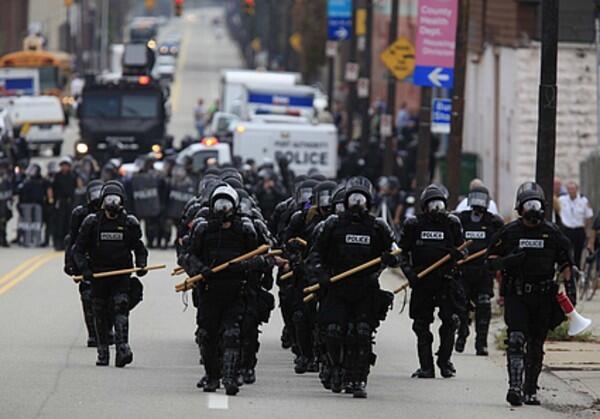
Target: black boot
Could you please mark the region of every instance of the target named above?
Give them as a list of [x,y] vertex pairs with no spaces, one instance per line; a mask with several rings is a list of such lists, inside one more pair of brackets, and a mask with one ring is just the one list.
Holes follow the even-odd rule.
[[208,375],[205,375],[197,382],[196,387],[199,388],[203,388],[206,384],[208,381]]
[[307,366],[307,372],[314,373],[320,372],[319,371],[319,363],[317,359],[316,358],[311,360],[310,361]]
[[203,385],[203,391],[206,392],[216,392],[216,390],[220,388],[220,382],[219,378],[206,376],[206,381]]
[[530,405],[539,405],[540,403],[537,397],[538,383],[538,379],[541,372],[543,360],[543,346],[545,338],[537,337],[539,338],[531,338],[527,339],[527,352],[525,358],[525,379],[523,388],[524,392],[524,403]]
[[109,364],[109,347],[105,345],[102,345],[97,347],[97,358],[96,365],[99,366],[108,366]]
[[418,343],[417,347],[420,366],[411,376],[413,378],[435,378],[435,372],[433,366],[433,357],[432,352],[431,343]]
[[124,367],[129,364],[133,361],[133,354],[128,344],[125,343],[121,344],[116,344],[116,351],[115,366],[119,368]]
[[326,390],[331,390],[331,369],[327,363],[328,362],[322,362],[321,364],[321,368],[319,374],[319,378],[323,386]]
[[248,368],[244,370],[243,375],[243,382],[246,384],[254,384],[256,381],[255,369],[253,368]]
[[89,348],[93,348],[97,347],[97,340],[95,336],[88,336],[87,341],[87,347]]
[[231,396],[235,395],[239,392],[239,388],[236,377],[238,369],[239,355],[239,350],[236,348],[225,348],[223,355],[223,364],[222,381],[226,391],[226,394]]
[[292,335],[288,326],[284,326],[281,337],[281,345],[283,349],[288,349],[292,347],[294,342],[293,336]]
[[456,370],[453,364],[448,360],[443,360],[439,358],[438,358],[437,362],[437,366],[439,367],[442,377],[446,378],[450,378],[455,376],[456,374]]
[[457,315],[452,315],[451,319],[446,319],[442,320],[442,324],[439,329],[440,345],[437,353],[438,357],[437,361],[437,365],[440,369],[442,377],[447,378],[455,376],[456,370],[450,361],[453,349],[454,349],[454,344],[456,329],[459,320]]
[[469,324],[468,311],[465,317],[460,319],[460,325],[458,329],[455,346],[455,350],[459,353],[463,353],[465,348],[467,338],[469,335]]
[[358,381],[354,383],[353,388],[353,398],[360,398],[364,399],[367,398],[366,385],[366,381]]
[[475,348],[477,356],[488,356],[488,338],[489,328],[491,316],[491,305],[487,303],[483,303],[477,305],[476,312],[476,320],[475,324],[476,334]]
[[461,353],[463,353],[466,345],[466,338],[462,336],[458,336],[456,339],[455,348],[456,352]]
[[531,393],[533,394],[525,394],[524,397],[524,404],[529,405],[539,406],[541,404],[538,398],[536,393]]
[[296,374],[303,374],[307,372],[310,361],[307,357],[301,355],[297,357],[295,361],[295,365],[294,369]]
[[523,385],[524,361],[523,347],[525,340],[523,332],[510,332],[507,341],[507,366],[509,382],[509,388],[506,399],[512,406],[521,406],[523,402],[523,393],[522,389]]
[[333,393],[341,393],[343,384],[343,375],[341,367],[337,366],[333,366],[331,370],[330,381],[330,388]]

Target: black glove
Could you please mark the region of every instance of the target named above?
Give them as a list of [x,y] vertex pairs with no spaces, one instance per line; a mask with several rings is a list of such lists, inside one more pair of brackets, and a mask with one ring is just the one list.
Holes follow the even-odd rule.
[[305,246],[297,240],[291,239],[293,240],[288,241],[286,247],[290,252],[300,252],[304,250]]
[[577,291],[576,280],[577,275],[574,275],[574,271],[573,274],[570,280],[566,280],[564,283],[565,290],[567,295],[571,301],[574,307],[577,303]]
[[93,274],[93,272],[88,268],[86,268],[86,269],[82,271],[83,280],[86,281],[91,281],[94,279]]
[[454,264],[455,263],[465,257],[465,254],[461,251],[453,247],[451,248],[446,249],[451,258],[451,260]]
[[251,260],[249,260],[245,261],[233,262],[228,265],[227,270],[232,273],[243,273],[250,269],[252,264]]
[[148,272],[148,270],[144,268],[146,268],[146,264],[144,263],[139,263],[135,266],[140,269],[136,273],[138,277],[142,277],[146,275]]
[[399,262],[397,256],[392,255],[391,252],[384,252],[381,256],[381,263],[386,266],[389,267],[394,267],[398,266]]
[[330,286],[331,285],[330,278],[327,274],[323,273],[320,273],[316,278],[318,285],[319,283],[320,289],[324,289]]
[[200,274],[203,276],[204,280],[209,280],[213,278],[214,278],[215,274],[211,269],[207,267],[203,267],[200,271]]

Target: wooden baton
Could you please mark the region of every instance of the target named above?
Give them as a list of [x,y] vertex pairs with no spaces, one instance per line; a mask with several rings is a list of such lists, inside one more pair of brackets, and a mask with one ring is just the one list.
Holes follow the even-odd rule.
[[[269,247],[268,245],[262,245],[256,249],[224,263],[213,268],[211,268],[211,272],[216,273],[222,271],[228,268],[230,264],[244,261],[250,259],[254,257],[262,254],[268,251]],[[175,286],[176,292],[181,292],[190,289],[192,285],[203,280],[205,278],[201,274],[188,278]]]
[[[146,270],[149,271],[154,270],[165,269],[167,265],[161,264],[163,265],[151,265],[144,268],[129,268],[117,270],[98,273],[94,273],[93,276],[96,279],[129,274],[138,272],[142,270]],[[84,279],[83,275],[73,276],[73,280],[76,282],[80,282]]]
[[[335,283],[356,273],[374,266],[381,263],[381,257],[378,257],[348,270],[337,275],[329,279],[329,283]],[[304,294],[309,294],[314,292],[320,289],[320,284],[315,284],[304,289]],[[391,255],[396,256],[401,253],[401,249],[396,249],[391,252]]]
[[482,249],[482,250],[475,253],[457,262],[457,266],[461,266],[470,262],[483,256],[487,253],[487,249]]
[[[179,267],[179,266],[172,271],[171,276],[177,276],[183,274],[185,271],[183,267]],[[283,252],[282,250],[278,249],[274,250],[273,250],[267,255],[272,256],[278,256],[282,254]]]
[[[448,254],[443,257],[436,262],[429,266],[429,267],[422,271],[417,275],[418,279],[422,279],[423,278],[440,267],[446,263],[451,260],[451,256],[452,255]],[[468,247],[473,243],[471,239],[470,241],[465,241],[462,245],[457,248],[458,251],[462,251]],[[395,295],[404,289],[401,287],[394,290]]]

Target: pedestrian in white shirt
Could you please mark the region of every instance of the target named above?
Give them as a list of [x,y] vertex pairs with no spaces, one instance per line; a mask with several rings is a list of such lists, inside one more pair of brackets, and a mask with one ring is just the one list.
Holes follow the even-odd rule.
[[578,266],[580,266],[582,252],[587,240],[587,232],[589,229],[593,215],[593,211],[587,198],[579,194],[578,185],[574,182],[567,183],[567,194],[559,197],[560,211],[560,218],[565,235],[569,238],[573,246],[574,263]]

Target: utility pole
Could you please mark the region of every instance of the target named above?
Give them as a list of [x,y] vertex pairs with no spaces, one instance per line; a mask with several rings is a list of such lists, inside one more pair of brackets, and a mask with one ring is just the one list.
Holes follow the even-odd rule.
[[546,0],[542,3],[541,52],[541,70],[538,111],[538,127],[536,173],[536,181],[543,189],[546,200],[546,218],[551,219],[553,212],[553,183],[555,164],[556,130],[557,88],[557,60],[559,5],[558,0]]
[[417,154],[416,174],[417,186],[417,190],[419,193],[429,184],[431,179],[430,170],[431,126],[432,87],[421,87],[421,105],[419,119],[420,124],[419,128]]
[[109,0],[102,0],[101,11],[101,33],[100,58],[99,62],[100,66],[99,70],[102,71],[106,70],[108,67],[108,58],[109,36]]
[[373,25],[373,0],[366,0],[366,32],[364,58],[364,66],[361,72],[365,78],[369,81],[368,94],[363,100],[364,101],[362,111],[362,128],[361,132],[362,146],[363,150],[366,150],[370,139],[370,130],[369,109],[371,102],[371,87],[372,47]]
[[[356,103],[356,82],[352,81],[348,81],[347,84],[348,89],[347,110],[347,141],[353,141],[354,119],[354,115]],[[352,29],[350,35],[350,45],[349,62],[356,63],[357,59],[357,50],[356,27],[357,4],[358,0],[352,0]]]
[[[394,142],[394,135],[386,137],[384,160],[384,174],[388,176],[392,174],[396,148]],[[388,74],[387,105],[387,111],[393,122],[394,120],[396,103],[396,80],[391,71]],[[388,45],[392,45],[396,40],[398,36],[399,0],[391,0],[391,17],[388,41]],[[392,126],[394,125],[392,121]]]
[[600,0],[595,0],[595,38],[596,46],[597,84],[597,126],[599,129],[597,129],[598,143],[598,147],[600,148]]
[[333,114],[334,110],[333,107],[334,103],[335,85],[335,58],[337,54],[337,41],[327,41],[327,45],[326,52],[328,63],[328,80],[327,84],[328,106],[329,111]]
[[464,97],[467,66],[468,32],[469,0],[459,0],[455,58],[454,74],[455,74],[452,98],[452,106],[451,129],[447,158],[448,189],[450,195],[448,205],[449,208],[455,208],[458,202],[458,198],[460,191],[460,182],[464,109]]

